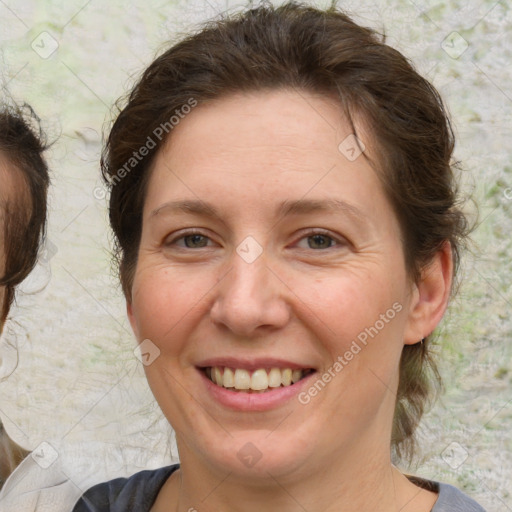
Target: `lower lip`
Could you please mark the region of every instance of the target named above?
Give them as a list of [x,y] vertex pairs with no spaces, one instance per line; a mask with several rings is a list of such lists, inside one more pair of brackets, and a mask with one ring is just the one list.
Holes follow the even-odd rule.
[[229,390],[213,383],[205,374],[203,370],[199,369],[198,370],[206,387],[207,391],[214,400],[222,405],[235,410],[257,412],[270,410],[278,407],[295,398],[308,383],[308,382],[317,372],[312,372],[297,382],[289,386],[274,388],[264,393],[248,393]]

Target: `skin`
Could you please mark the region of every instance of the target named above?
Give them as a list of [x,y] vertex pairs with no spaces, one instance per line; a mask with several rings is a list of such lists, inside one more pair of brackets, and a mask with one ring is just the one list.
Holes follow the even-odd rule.
[[[288,511],[430,511],[438,495],[416,487],[390,463],[390,439],[402,346],[416,343],[436,327],[446,308],[452,274],[450,246],[446,244],[423,273],[420,283],[412,283],[406,271],[399,225],[375,172],[362,155],[351,163],[337,148],[352,131],[333,100],[305,93],[283,90],[231,96],[198,107],[181,122],[155,160],[144,206],[142,234],[131,298],[127,302],[128,316],[138,341],[149,339],[160,349],[160,356],[144,369],[153,393],[177,435],[181,467],[164,485],[152,510],[245,511],[277,510]],[[295,399],[267,412],[237,412],[220,405],[206,395],[196,364],[207,356],[274,357],[295,361],[316,369],[321,377],[366,327],[372,326],[396,302],[403,308],[307,406]],[[282,200],[341,199],[359,211],[358,217],[343,211],[321,211],[279,218],[275,212]],[[184,199],[208,201],[218,209],[218,216],[211,217],[188,213],[173,213],[162,205]],[[264,250],[260,257],[249,265],[235,250],[247,236],[252,236]],[[252,442],[263,456],[252,468],[242,465],[236,454],[247,442]],[[197,241],[181,238],[192,227],[205,236]],[[358,127],[367,151],[372,157],[371,136]],[[333,239],[310,237],[321,228]]]
[[[5,272],[6,257],[5,248],[9,245],[9,240],[5,240],[5,230],[4,225],[8,207],[18,213],[22,212],[26,215],[25,220],[27,224],[31,210],[31,199],[29,191],[28,184],[23,175],[9,160],[0,150],[0,257],[0,276]],[[0,312],[3,311],[3,306],[5,299],[6,291],[4,286],[0,286]],[[0,334],[1,334],[6,318],[0,318]]]
[[[12,172],[8,172],[7,163],[3,155],[0,152],[0,182],[2,185],[0,188],[0,275],[2,275],[5,270],[5,242],[4,238],[5,206],[9,200],[13,195],[15,187],[15,178]],[[3,307],[5,299],[5,287],[0,285],[0,312],[3,311]],[[0,335],[2,331],[5,319],[0,317]]]

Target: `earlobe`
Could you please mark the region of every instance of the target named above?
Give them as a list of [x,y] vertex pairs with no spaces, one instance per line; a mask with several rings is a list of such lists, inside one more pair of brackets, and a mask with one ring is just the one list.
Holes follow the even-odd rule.
[[404,344],[415,344],[433,332],[441,320],[446,310],[450,296],[453,274],[453,263],[451,245],[447,240],[428,265],[422,270],[419,282],[415,284],[410,307],[408,323],[404,337]]

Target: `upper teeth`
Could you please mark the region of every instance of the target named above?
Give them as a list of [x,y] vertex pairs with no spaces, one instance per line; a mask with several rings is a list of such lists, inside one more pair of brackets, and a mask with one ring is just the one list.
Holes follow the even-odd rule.
[[302,378],[307,370],[284,368],[285,369],[275,368],[267,369],[263,368],[252,371],[252,373],[245,369],[233,369],[226,367],[212,367],[206,369],[207,376],[215,383],[226,388],[233,388],[239,390],[246,390],[263,391],[269,388],[276,388],[282,386],[288,386],[296,382]]

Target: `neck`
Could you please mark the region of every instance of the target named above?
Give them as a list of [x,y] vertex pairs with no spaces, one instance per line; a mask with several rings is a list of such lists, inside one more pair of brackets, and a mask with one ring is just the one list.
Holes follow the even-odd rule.
[[258,512],[262,510],[279,510],[283,512],[357,512],[378,510],[382,512],[429,512],[437,497],[434,493],[420,489],[410,482],[390,463],[389,454],[378,457],[376,451],[368,450],[363,454],[359,453],[356,459],[354,453],[333,454],[330,465],[316,466],[310,461],[297,471],[276,475],[266,471],[264,476],[260,473],[258,478],[237,475],[228,471],[216,470],[201,464],[188,453],[182,454],[181,468],[168,481],[153,510],[175,510],[179,512],[212,512],[220,510],[232,512]]

